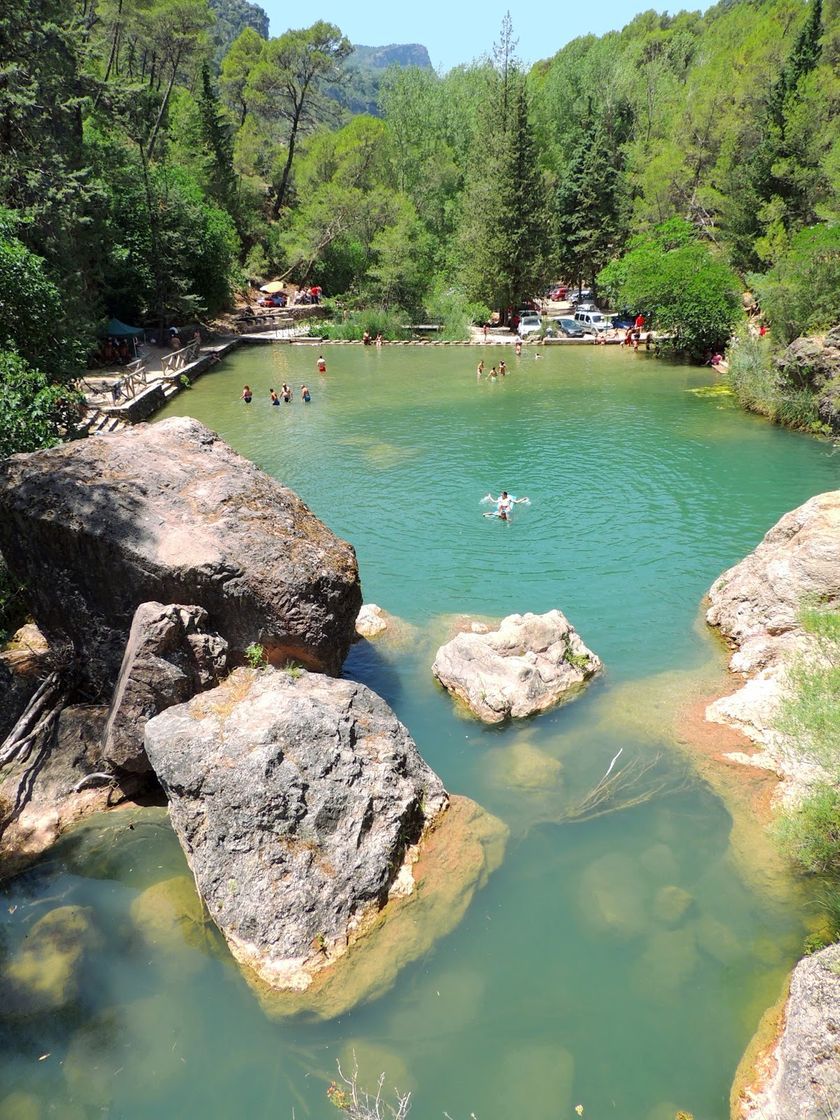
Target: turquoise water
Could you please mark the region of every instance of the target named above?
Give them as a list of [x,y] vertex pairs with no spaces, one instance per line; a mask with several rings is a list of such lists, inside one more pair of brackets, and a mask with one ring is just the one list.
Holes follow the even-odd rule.
[[[137,899],[148,886],[186,870],[164,815],[154,810],[91,821],[7,890],[0,918],[0,951],[12,962],[33,922],[59,905],[87,906],[101,941],[84,965],[78,996],[57,1014],[0,1020],[0,1118],[24,1099],[44,1116],[301,1118],[337,1115],[324,1094],[338,1058],[350,1065],[355,1051],[365,1085],[386,1071],[386,1085],[414,1091],[413,1117],[558,1120],[582,1103],[587,1119],[668,1120],[679,1107],[704,1120],[724,1120],[734,1066],[801,945],[804,914],[783,883],[753,879],[732,850],[729,812],[669,742],[670,710],[653,704],[720,655],[697,624],[699,600],[716,574],[749,551],[782,512],[837,484],[839,460],[830,445],[784,432],[738,412],[727,400],[686,391],[710,383],[710,372],[597,347],[546,350],[539,361],[528,352],[499,384],[475,383],[476,348],[331,348],[325,352],[330,373],[319,379],[312,348],[277,346],[242,350],[172,403],[166,414],[193,414],[290,487],[357,549],[365,597],[406,621],[402,642],[355,645],[344,670],[385,695],[451,791],[468,795],[504,820],[512,831],[506,857],[454,932],[402,973],[389,994],[332,1022],[272,1022],[264,1016],[214,932],[183,923],[172,935],[144,936]],[[488,729],[458,715],[427,669],[453,613],[503,614],[561,608],[607,664],[605,675],[576,703],[520,725]],[[652,767],[628,793],[642,803],[584,823],[563,823],[564,817],[603,773],[620,747],[623,759]],[[480,497],[503,487],[532,499],[509,525],[481,517]],[[312,387],[313,404],[270,408],[267,391],[283,382]],[[245,381],[256,390],[251,407],[237,402]]]

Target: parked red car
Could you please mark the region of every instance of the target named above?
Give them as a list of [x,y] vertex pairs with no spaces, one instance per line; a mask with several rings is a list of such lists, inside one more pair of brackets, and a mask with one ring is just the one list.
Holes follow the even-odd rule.
[[259,307],[285,307],[287,303],[287,296],[283,293],[262,296],[257,302]]

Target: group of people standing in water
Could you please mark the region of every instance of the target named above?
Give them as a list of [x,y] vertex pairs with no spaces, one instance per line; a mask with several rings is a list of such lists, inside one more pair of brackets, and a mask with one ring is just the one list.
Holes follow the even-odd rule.
[[[278,406],[282,403],[288,404],[292,403],[293,397],[293,392],[289,385],[283,382],[279,396],[273,387],[269,390],[270,396],[270,401],[272,406]],[[243,388],[241,395],[241,400],[246,404],[250,404],[253,399],[253,391],[247,383]],[[300,397],[303,402],[308,404],[311,400],[311,392],[306,384],[301,384],[300,389]]]
[[[273,387],[269,390],[271,406],[278,406],[282,403],[287,404],[293,403],[293,392],[288,383],[283,382],[279,395]],[[250,404],[253,399],[253,391],[247,383],[243,388],[240,399],[246,404]],[[300,396],[302,401],[307,404],[311,402],[311,392],[307,384],[303,383],[300,386]],[[316,371],[323,376],[327,371],[326,361],[320,353],[316,363]]]

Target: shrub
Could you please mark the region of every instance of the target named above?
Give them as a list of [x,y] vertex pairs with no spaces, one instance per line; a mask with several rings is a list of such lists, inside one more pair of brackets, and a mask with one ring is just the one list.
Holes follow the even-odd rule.
[[337,340],[361,340],[366,330],[374,339],[378,333],[382,333],[384,339],[409,339],[413,336],[406,326],[410,319],[409,314],[399,309],[372,307],[365,310],[348,311],[341,320],[337,319],[318,324],[318,331],[324,339]]
[[810,655],[799,658],[788,670],[789,694],[782,704],[777,722],[778,729],[796,741],[798,747],[840,780],[840,611],[811,608],[803,612],[801,618],[803,626],[812,637],[814,649]]
[[781,255],[772,269],[764,275],[749,276],[749,282],[756,292],[776,338],[786,343],[803,334],[821,331],[836,324],[840,307],[840,225],[818,225],[801,231],[792,238],[789,248]]
[[814,874],[840,874],[840,789],[828,783],[822,783],[814,788],[812,794],[795,809],[788,810],[779,819],[775,826],[776,835],[784,851],[802,870]]
[[253,669],[261,669],[265,667],[267,660],[265,648],[260,643],[252,643],[245,649],[245,658],[249,667]]

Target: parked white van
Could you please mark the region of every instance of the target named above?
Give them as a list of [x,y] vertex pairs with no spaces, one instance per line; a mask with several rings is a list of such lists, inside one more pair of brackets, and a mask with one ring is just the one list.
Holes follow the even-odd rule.
[[611,327],[611,320],[607,319],[601,312],[595,311],[576,311],[574,315],[575,321],[579,323],[583,330],[589,333],[595,334],[609,330]]

